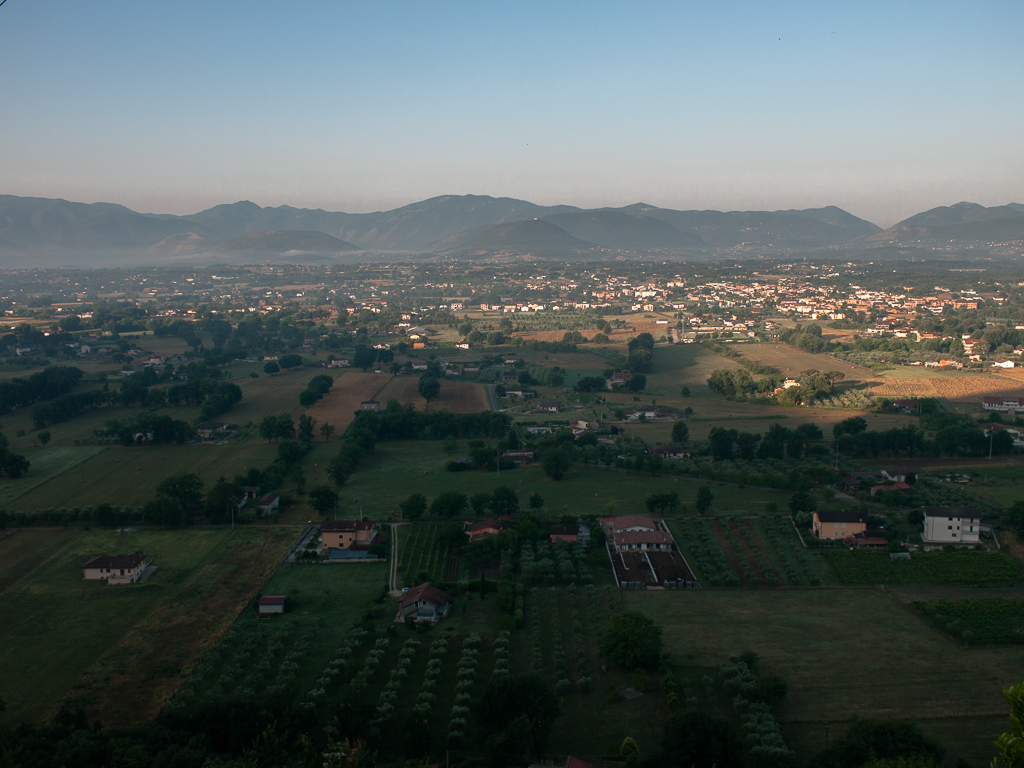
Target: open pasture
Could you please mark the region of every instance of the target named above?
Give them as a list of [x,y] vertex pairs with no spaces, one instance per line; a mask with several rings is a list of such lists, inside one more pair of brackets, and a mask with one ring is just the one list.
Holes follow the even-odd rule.
[[[470,495],[479,492],[490,492],[499,485],[507,485],[517,491],[524,509],[531,493],[535,492],[543,498],[546,512],[556,515],[566,511],[578,514],[610,514],[647,513],[643,501],[652,493],[678,492],[681,502],[692,509],[700,483],[681,478],[657,477],[612,469],[574,465],[562,481],[551,480],[537,464],[499,473],[479,471],[449,473],[443,469],[448,457],[439,441],[383,441],[351,477],[342,492],[343,514],[354,514],[359,510],[372,517],[397,516],[398,503],[412,493],[419,492],[431,499],[443,491],[454,490]],[[775,502],[781,511],[787,508],[789,493],[712,484],[715,511],[742,514],[762,513],[767,502]],[[464,455],[464,449],[453,454],[456,459]]]
[[[954,759],[962,753],[977,765],[988,764],[994,752],[969,734],[960,734],[978,717],[986,718],[988,728],[1001,718],[1005,730],[1007,714],[1001,690],[1020,681],[1019,649],[959,650],[917,616],[878,590],[791,589],[783,590],[695,590],[672,594],[638,591],[622,592],[623,608],[643,611],[664,627],[665,647],[680,664],[718,668],[730,655],[750,648],[761,656],[758,672],[774,672],[789,682],[789,694],[778,711],[801,763],[824,746],[824,721],[832,722],[834,734],[854,717],[905,718],[935,725],[941,742],[949,747]],[[884,670],[884,674],[857,674],[863,670]]]
[[[320,400],[304,412],[318,421],[318,425],[328,422],[336,427],[335,435],[340,436],[352,421],[362,402],[376,398],[383,405],[385,401],[378,396],[394,377],[387,375],[349,371],[337,377],[331,390]],[[315,374],[311,373],[301,379],[302,387],[294,393],[294,406],[299,409],[298,396]]]
[[[123,535],[113,531],[20,532],[0,542],[0,561],[7,562],[8,552],[20,562],[15,575],[1,570],[4,587],[0,599],[9,615],[0,629],[0,693],[8,704],[7,722],[43,718],[63,697],[80,698],[93,715],[125,724],[152,718],[177,685],[183,673],[213,643],[276,566],[297,533],[292,528],[228,530],[142,531]],[[138,552],[152,558],[157,570],[141,585],[110,586],[104,581],[84,581],[81,566],[93,555]]]
[[707,386],[707,379],[715,369],[737,370],[741,367],[735,361],[724,358],[696,344],[681,344],[665,345],[656,345],[653,355],[653,372],[647,375],[647,390],[662,395],[679,395],[684,385],[689,387],[693,398],[708,398],[719,399],[723,396],[711,391]]
[[195,472],[209,488],[220,476],[231,478],[246,471],[246,467],[262,467],[270,463],[276,454],[276,445],[255,442],[232,445],[166,445],[128,448],[119,446],[49,449],[65,451],[63,470],[59,465],[39,483],[30,471],[27,476],[16,480],[5,478],[0,483],[0,503],[7,507],[27,511],[38,509],[96,505],[103,502],[118,505],[141,506],[153,496],[155,486],[169,475],[181,472]]
[[[456,414],[477,413],[489,410],[486,393],[482,385],[471,382],[454,381],[445,379],[440,382],[440,391],[438,397],[429,404],[429,411],[448,411]],[[395,399],[402,403],[412,402],[418,411],[427,411],[427,404],[418,391],[419,377],[396,376],[382,389],[376,398],[383,407],[390,399]]]

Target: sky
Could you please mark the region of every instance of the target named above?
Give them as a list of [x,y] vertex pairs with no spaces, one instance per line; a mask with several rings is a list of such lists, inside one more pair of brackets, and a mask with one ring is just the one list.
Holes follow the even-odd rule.
[[440,194],[482,194],[591,207],[647,203],[677,209],[768,210],[836,205],[885,227],[924,209],[966,200],[991,206],[1024,201],[1024,4],[1019,0],[899,2],[848,1],[546,2],[255,2],[7,0],[0,8],[0,193],[118,203],[139,211],[183,214],[238,200],[355,212],[386,210]]

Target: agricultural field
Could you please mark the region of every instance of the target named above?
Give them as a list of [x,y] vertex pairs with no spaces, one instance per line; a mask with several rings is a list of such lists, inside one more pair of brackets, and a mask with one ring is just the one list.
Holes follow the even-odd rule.
[[[833,737],[842,732],[854,716],[916,720],[949,749],[952,761],[963,755],[975,766],[989,763],[994,753],[990,741],[1007,727],[1007,713],[1001,690],[1020,681],[1019,648],[957,649],[916,615],[877,590],[796,589],[747,591],[710,589],[674,592],[626,591],[621,594],[624,609],[642,610],[663,626],[666,650],[673,654],[676,664],[703,673],[726,662],[728,655],[750,649],[761,655],[758,672],[774,672],[789,682],[789,694],[778,710],[787,741],[802,763],[823,747],[825,720],[831,724]],[[862,670],[884,670],[884,674],[857,674]],[[686,600],[682,610],[676,600]]]
[[425,581],[417,576],[424,572],[428,575],[425,580],[434,582],[459,580],[459,558],[441,545],[438,537],[444,524],[438,523],[412,523],[398,527],[399,556],[397,570],[399,580],[403,580],[403,586],[410,586]]
[[208,487],[221,476],[230,477],[244,473],[247,467],[268,465],[276,454],[276,446],[263,443],[242,443],[235,445],[167,445],[127,448],[120,446],[40,449],[39,453],[60,452],[57,459],[40,467],[33,466],[25,477],[17,479],[3,478],[0,482],[0,506],[21,511],[112,503],[122,506],[141,506],[152,497],[154,487],[168,475],[178,472],[195,472]]
[[925,619],[963,645],[1024,644],[1024,599],[1014,599],[1002,597],[994,597],[985,599],[915,601],[912,606],[921,613]]
[[843,585],[939,586],[950,585],[989,587],[1018,585],[1024,583],[1024,572],[1020,565],[1002,552],[959,551],[955,552],[911,552],[910,559],[894,560],[884,553],[831,550],[824,554]]
[[790,345],[781,343],[750,344],[732,345],[733,349],[744,359],[774,368],[779,373],[788,377],[796,377],[801,371],[812,369],[823,371],[841,371],[845,376],[844,382],[857,382],[873,377],[874,373],[868,368],[856,365],[825,355],[810,354]]
[[[376,398],[383,405],[386,401],[379,396],[394,377],[387,375],[349,371],[338,375],[330,391],[320,400],[304,412],[308,415],[317,420],[318,424],[329,423],[336,427],[336,435],[341,436],[352,421],[362,402]],[[301,378],[301,388],[294,393],[293,408],[299,408],[299,393],[304,389],[312,375],[306,375]],[[276,411],[266,411],[272,414]]]
[[[379,443],[374,451],[351,477],[343,490],[344,502],[354,504],[366,515],[376,519],[397,515],[398,503],[412,493],[424,493],[430,500],[442,491],[457,490],[470,495],[483,491],[490,492],[499,485],[507,485],[518,491],[523,503],[534,491],[544,499],[546,512],[553,514],[569,511],[579,514],[624,514],[645,512],[644,501],[651,493],[677,492],[683,504],[693,505],[700,483],[683,478],[655,477],[617,470],[575,465],[562,481],[552,481],[537,464],[499,473],[477,471],[450,473],[443,468],[449,458],[439,441],[388,441]],[[786,509],[789,493],[712,484],[715,512],[745,514],[763,512],[766,503],[774,502],[779,509]],[[465,456],[465,444],[460,442],[460,448],[451,457]],[[318,450],[328,452],[331,446],[318,443]]]
[[[8,616],[0,630],[0,694],[7,703],[9,719],[33,721],[48,714],[63,698],[82,699],[96,715],[129,724],[151,718],[172,694],[183,675],[227,627],[277,566],[298,532],[289,528],[118,532],[97,530],[19,531],[0,541],[0,600]],[[84,581],[80,567],[92,556],[139,551],[151,558],[158,569],[141,585],[112,586],[103,581]]]
[[983,396],[998,395],[1016,395],[1021,393],[1021,383],[999,376],[960,374],[952,373],[945,375],[917,378],[888,378],[878,381],[868,381],[872,395],[879,397],[939,397],[955,402],[967,401],[974,404]]
[[[489,410],[485,389],[480,384],[469,382],[442,380],[438,397],[429,404],[429,411],[447,411],[457,414],[470,413],[474,414]],[[393,378],[378,394],[376,398],[383,407],[390,399],[395,399],[402,403],[412,402],[418,411],[427,411],[427,402],[418,394],[418,377],[401,376]]]

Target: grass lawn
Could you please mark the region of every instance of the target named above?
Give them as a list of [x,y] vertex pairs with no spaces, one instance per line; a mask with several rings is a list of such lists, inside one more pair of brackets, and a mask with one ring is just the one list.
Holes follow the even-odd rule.
[[[0,541],[0,587],[7,618],[0,630],[0,693],[8,704],[7,723],[38,719],[58,703],[72,686],[106,718],[124,723],[152,717],[177,684],[182,670],[228,625],[290,545],[295,532],[289,529],[193,529],[181,531],[144,531],[122,535],[112,531],[24,531]],[[137,551],[151,557],[158,569],[144,584],[116,586],[82,579],[81,565],[93,555]]]
[[788,729],[807,729],[806,738],[798,734],[792,743],[803,761],[824,745],[823,722],[844,723],[855,717],[910,718],[932,724],[955,757],[962,753],[975,765],[987,764],[992,756],[971,734],[969,739],[959,736],[975,717],[1002,719],[1004,730],[1008,720],[1001,690],[1021,681],[1020,648],[959,649],[909,610],[879,591],[842,589],[702,590],[671,592],[624,592],[622,598],[625,608],[644,611],[663,627],[666,648],[680,665],[718,668],[732,654],[751,648],[761,656],[759,671],[774,671],[789,682],[789,694],[779,712]]

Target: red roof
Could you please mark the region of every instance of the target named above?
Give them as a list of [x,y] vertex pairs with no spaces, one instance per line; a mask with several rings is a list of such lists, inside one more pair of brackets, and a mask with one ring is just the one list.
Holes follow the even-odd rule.
[[346,531],[371,530],[375,527],[372,523],[353,520],[332,520],[321,523],[321,532]]
[[413,604],[421,600],[440,606],[446,605],[451,602],[451,597],[449,593],[434,586],[428,582],[411,588],[410,590],[402,595],[400,602],[401,607]]
[[259,598],[258,605],[262,606],[267,605],[284,605],[286,600],[286,596],[266,596]]
[[654,521],[649,517],[638,515],[627,515],[620,517],[614,519],[614,527],[617,532],[627,528],[638,526],[648,528],[652,530],[656,528]]

